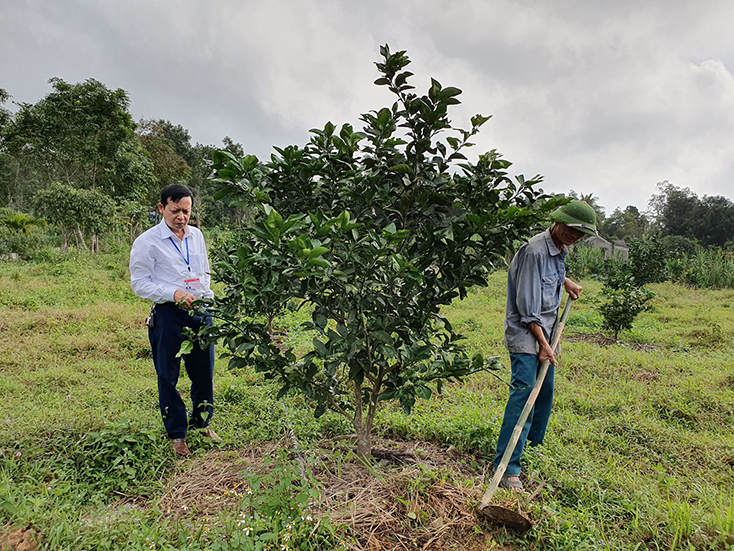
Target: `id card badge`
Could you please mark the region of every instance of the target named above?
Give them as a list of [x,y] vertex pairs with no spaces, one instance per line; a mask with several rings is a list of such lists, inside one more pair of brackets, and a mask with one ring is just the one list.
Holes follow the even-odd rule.
[[201,283],[199,277],[194,279],[188,279],[184,280],[184,288],[186,291],[198,296],[201,288]]

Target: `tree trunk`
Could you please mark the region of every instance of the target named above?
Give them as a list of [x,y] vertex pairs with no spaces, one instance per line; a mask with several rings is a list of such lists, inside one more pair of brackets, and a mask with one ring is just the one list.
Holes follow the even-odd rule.
[[76,234],[78,241],[81,245],[81,247],[85,250],[89,250],[89,249],[84,239],[83,233],[79,227],[77,227],[76,230]]
[[363,426],[359,428],[355,424],[355,429],[357,437],[357,444],[355,452],[359,458],[366,458],[370,456],[372,451],[371,432]]
[[359,457],[364,458],[370,456],[372,449],[372,442],[371,437],[372,427],[374,420],[374,414],[370,415],[372,408],[370,408],[366,420],[364,417],[364,411],[362,393],[362,385],[355,383],[354,387],[355,395],[355,409],[354,413],[353,424],[357,438],[357,446],[355,452]]
[[69,241],[68,237],[67,232],[63,224],[60,224],[60,227],[63,241],[62,252],[61,257],[64,258],[69,246]]

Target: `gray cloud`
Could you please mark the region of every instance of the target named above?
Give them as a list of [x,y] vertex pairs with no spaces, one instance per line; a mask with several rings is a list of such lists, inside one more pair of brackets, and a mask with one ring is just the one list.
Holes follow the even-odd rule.
[[129,92],[133,116],[165,118],[189,128],[194,141],[217,144],[227,134],[261,158],[270,154],[271,146],[305,142],[309,129],[329,121],[357,123],[359,114],[393,101],[386,89],[373,86],[379,44],[408,50],[419,91],[428,85],[430,75],[465,92],[452,120],[460,126],[474,113],[495,114],[478,139],[475,154],[496,147],[512,161],[517,172],[545,174],[547,190],[593,192],[609,210],[632,203],[644,209],[658,181],[666,179],[699,193],[732,195],[734,170],[734,45],[729,38],[734,6],[727,1],[679,2],[547,2],[405,0],[399,3],[380,0],[368,4],[334,0],[217,1],[205,3],[189,0],[156,3],[133,0],[124,3],[64,0],[53,2],[13,1],[0,16],[0,84],[19,101],[35,102],[50,90],[45,81],[55,75],[73,83],[91,77]]

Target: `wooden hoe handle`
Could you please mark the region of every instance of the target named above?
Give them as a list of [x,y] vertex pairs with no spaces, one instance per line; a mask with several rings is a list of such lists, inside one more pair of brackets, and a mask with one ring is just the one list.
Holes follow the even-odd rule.
[[[542,365],[534,386],[516,424],[500,463],[478,507],[480,510],[488,506],[506,470],[508,464],[518,442],[524,425],[528,418],[538,396],[548,370],[550,364],[550,360],[545,360]],[[560,319],[553,332],[551,348],[554,352],[557,348],[568,317],[573,299],[569,296]]]

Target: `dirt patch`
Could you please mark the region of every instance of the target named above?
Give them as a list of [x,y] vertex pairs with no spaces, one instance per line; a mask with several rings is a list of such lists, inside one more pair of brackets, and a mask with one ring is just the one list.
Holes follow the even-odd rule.
[[[487,481],[486,462],[451,448],[446,448],[427,442],[408,442],[382,440],[376,444],[374,457],[368,465],[349,453],[350,441],[325,441],[320,450],[310,452],[309,464],[320,491],[319,503],[312,503],[314,516],[328,519],[336,526],[348,526],[357,542],[356,550],[456,550],[479,551],[490,545],[499,550],[511,548],[498,547],[492,535],[492,528],[478,520],[474,506],[480,499]],[[213,451],[204,456],[180,463],[180,470],[173,475],[159,504],[162,510],[171,516],[214,516],[218,511],[235,509],[247,486],[246,476],[266,472],[266,457],[277,457],[288,445],[282,442],[258,448],[232,451]]]
[[638,351],[649,352],[665,349],[659,346],[642,343],[632,342],[617,340],[602,333],[584,333],[569,331],[564,335],[564,339],[573,342],[589,342],[603,347],[607,347],[619,345],[626,346]]
[[4,528],[0,534],[0,551],[32,551],[38,548],[39,544],[42,540],[40,534],[30,525],[23,528],[11,531]]

